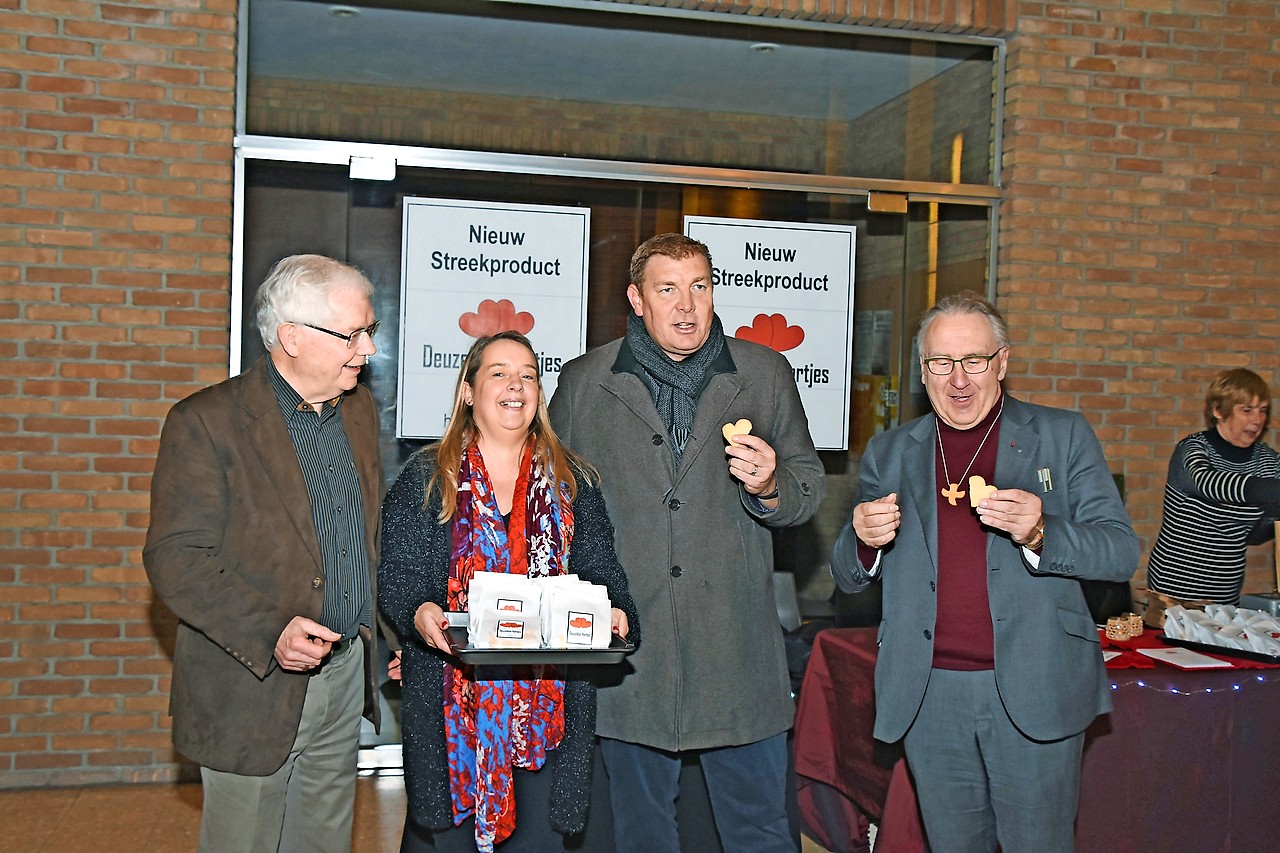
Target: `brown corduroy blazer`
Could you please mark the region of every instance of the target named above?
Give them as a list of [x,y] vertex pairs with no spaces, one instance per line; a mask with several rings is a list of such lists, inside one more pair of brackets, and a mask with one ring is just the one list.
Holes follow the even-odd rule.
[[[178,617],[170,706],[175,748],[204,767],[247,775],[268,775],[281,767],[292,745],[301,716],[308,676],[281,670],[272,655],[277,639],[288,622],[297,615],[319,620],[323,603],[324,570],[305,481],[270,381],[265,358],[244,373],[197,393],[173,406],[163,428],[151,492],[151,520],[142,560],[159,599]],[[371,589],[376,602],[377,545],[382,478],[378,452],[379,419],[370,391],[359,385],[341,402],[342,417],[361,484],[366,527]],[[365,630],[365,716],[378,725],[371,638]]]

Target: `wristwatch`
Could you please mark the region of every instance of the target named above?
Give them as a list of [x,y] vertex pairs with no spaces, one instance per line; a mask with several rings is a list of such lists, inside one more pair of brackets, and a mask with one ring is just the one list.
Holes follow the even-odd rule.
[[1035,527],[1032,538],[1025,543],[1021,543],[1021,547],[1025,548],[1034,552],[1040,550],[1043,544],[1045,526],[1043,516]]

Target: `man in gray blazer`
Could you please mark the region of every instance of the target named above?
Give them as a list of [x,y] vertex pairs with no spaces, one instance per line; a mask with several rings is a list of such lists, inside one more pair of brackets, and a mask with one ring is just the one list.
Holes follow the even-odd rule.
[[876,672],[876,739],[891,743],[903,738],[933,853],[978,853],[1002,848],[1005,853],[1072,851],[1084,730],[1095,716],[1111,708],[1097,632],[1078,582],[1083,579],[1126,581],[1137,567],[1140,549],[1097,439],[1081,414],[1020,402],[1003,391],[1010,343],[1006,324],[993,305],[975,293],[946,297],[923,316],[918,335],[922,379],[934,412],[872,439],[861,462],[852,521],[834,544],[830,568],[840,588],[853,593],[881,581],[884,607]]
[[[599,690],[597,728],[610,784],[616,845],[619,852],[679,851],[675,804],[682,753],[699,757],[706,780],[716,826],[726,850],[766,853],[796,850],[786,814],[786,733],[794,716],[783,644],[772,589],[772,528],[801,524],[811,517],[824,495],[823,470],[811,440],[791,367],[784,357],[763,346],[725,336],[713,309],[712,263],[706,245],[674,232],[648,239],[633,255],[627,292],[632,308],[626,336],[565,364],[549,411],[555,429],[567,444],[598,468],[616,532],[617,545],[646,633],[619,685]],[[744,424],[727,443],[724,426],[750,420],[749,434]]]
[[371,629],[381,482],[378,411],[368,390],[357,384],[358,374],[375,349],[371,283],[354,268],[320,255],[300,255],[280,260],[256,293],[257,323],[269,355],[245,372],[176,403],[165,421],[152,485],[151,522],[142,558],[158,598],[179,618],[170,702],[175,748],[201,765],[204,796],[200,843],[202,853],[234,851],[351,851],[358,732],[362,711],[377,725]]

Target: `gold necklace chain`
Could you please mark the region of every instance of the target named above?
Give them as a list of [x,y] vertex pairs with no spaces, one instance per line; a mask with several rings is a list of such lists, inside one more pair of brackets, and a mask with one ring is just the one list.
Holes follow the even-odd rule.
[[[959,491],[959,483],[950,482],[948,467],[943,443],[941,437],[940,424],[937,424],[935,431],[941,459],[944,470],[944,478],[947,482],[947,487],[940,490],[940,494],[948,499],[950,505],[957,506],[957,498],[963,498],[967,492]],[[1000,408],[992,422],[960,479],[963,482],[1002,415],[1004,399],[1002,394]]]

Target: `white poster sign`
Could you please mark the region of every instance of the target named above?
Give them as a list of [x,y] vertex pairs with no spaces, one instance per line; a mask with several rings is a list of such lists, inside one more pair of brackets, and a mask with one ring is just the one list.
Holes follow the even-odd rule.
[[825,450],[848,450],[852,364],[855,227],[834,224],[781,222],[686,216],[684,233],[708,245],[713,261],[714,302],[726,335],[763,344],[784,355],[791,363],[816,447]]
[[454,389],[462,362],[474,339],[512,329],[526,335],[534,345],[545,396],[553,395],[561,365],[585,350],[587,269],[590,210],[583,208],[406,197],[403,212],[400,365],[396,435],[403,438],[437,438],[442,436],[452,412]]

